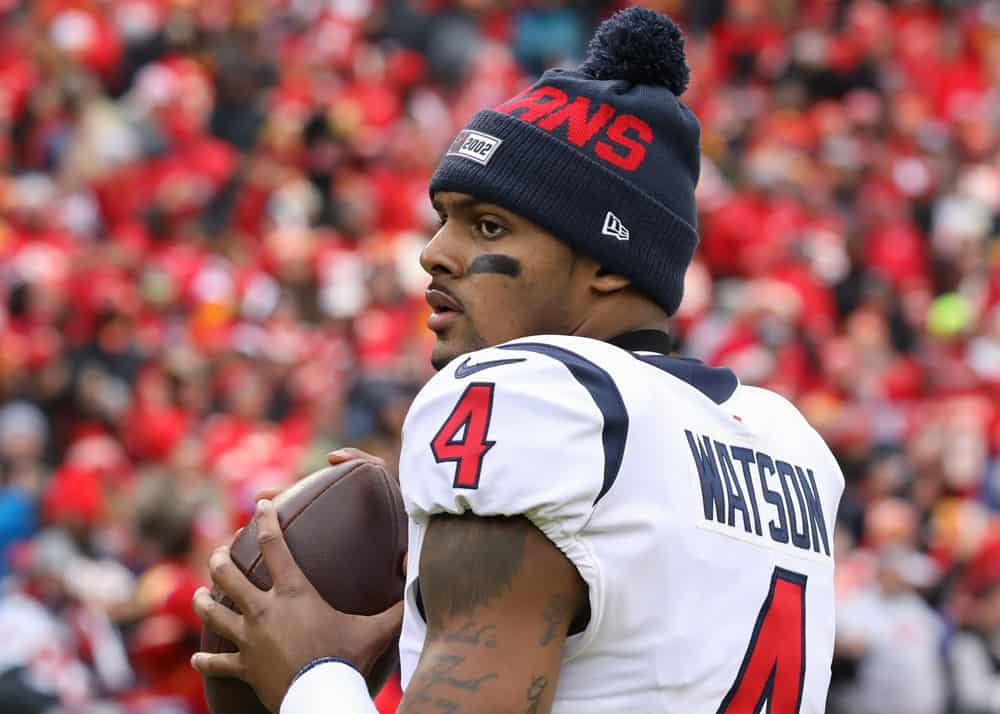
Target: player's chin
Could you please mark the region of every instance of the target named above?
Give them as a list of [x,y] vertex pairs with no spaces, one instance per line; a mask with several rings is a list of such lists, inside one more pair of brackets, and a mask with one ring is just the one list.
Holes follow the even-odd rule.
[[452,342],[442,335],[438,334],[437,339],[432,350],[431,357],[431,363],[435,370],[440,370],[446,366],[449,362],[463,353]]
[[436,340],[431,352],[431,364],[437,370],[444,368],[449,362],[462,355],[480,349],[484,346],[477,341],[468,339],[459,331],[453,328],[436,333]]

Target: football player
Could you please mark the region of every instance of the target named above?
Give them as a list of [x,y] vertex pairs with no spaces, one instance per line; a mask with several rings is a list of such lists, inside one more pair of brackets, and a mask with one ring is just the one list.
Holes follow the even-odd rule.
[[[404,426],[399,478],[410,521],[408,568],[400,649],[404,696],[399,712],[550,713],[819,714],[824,711],[834,639],[833,527],[844,478],[829,448],[792,405],[777,394],[741,384],[732,372],[673,356],[664,326],[681,301],[684,276],[697,242],[694,192],[699,170],[699,123],[679,98],[689,80],[680,33],[668,17],[633,7],[602,24],[580,68],[547,71],[535,85],[498,107],[478,113],[452,143],[429,185],[442,225],[420,257],[428,274],[436,374],[414,400]],[[271,709],[287,714],[374,712],[363,676],[393,641],[400,623],[398,608],[371,618],[344,615],[327,606],[298,570],[281,537],[272,503],[262,501],[257,514],[260,544],[276,587],[260,592],[241,576],[224,548],[211,558],[212,579],[238,603],[242,616],[214,603],[204,590],[195,599],[203,621],[239,645],[239,654],[196,654],[194,665],[205,674],[243,677]]]

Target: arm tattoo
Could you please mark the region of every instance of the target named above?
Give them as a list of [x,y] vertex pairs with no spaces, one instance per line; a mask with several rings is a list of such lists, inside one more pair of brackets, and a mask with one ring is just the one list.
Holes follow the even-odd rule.
[[494,636],[497,627],[492,624],[481,624],[472,620],[453,627],[443,628],[432,635],[428,630],[428,640],[444,645],[443,651],[425,655],[407,691],[407,695],[399,714],[426,714],[435,712],[447,714],[462,711],[462,704],[454,698],[461,698],[462,693],[479,693],[484,684],[500,678],[496,671],[488,671],[471,675],[467,672],[474,667],[465,654],[479,647],[492,649],[496,647]]
[[496,625],[485,625],[481,626],[473,621],[469,621],[455,631],[445,634],[443,638],[445,642],[463,644],[478,644],[482,643],[486,648],[496,648],[496,641],[495,637]]
[[466,661],[466,657],[457,655],[443,654],[435,657],[435,662],[426,678],[431,685],[443,683],[452,688],[471,691],[478,691],[483,682],[499,678],[497,672],[491,672],[472,678],[461,678],[453,676],[452,672]]
[[479,692],[483,683],[500,678],[497,672],[487,672],[475,677],[459,676],[456,670],[466,662],[467,657],[448,653],[433,656],[428,670],[417,674],[407,691],[407,700],[404,708],[400,709],[400,714],[418,714],[413,706],[430,707],[432,711],[445,712],[457,712],[461,708],[459,703],[449,698],[461,692]]
[[[504,625],[510,618],[507,610],[496,618],[489,608],[508,607],[506,596],[520,579],[538,576],[539,566],[529,548],[529,534],[536,527],[525,517],[484,517],[468,514],[460,516],[441,514],[432,518],[421,549],[420,580],[427,625],[425,646],[417,669],[410,682],[399,714],[477,714],[487,703],[504,701],[504,711],[521,711],[525,714],[544,714],[551,681],[545,675],[533,675],[525,692],[519,696],[517,680],[497,659],[515,656],[506,638],[527,636],[527,648],[536,636],[541,647],[554,643],[565,633],[574,614],[574,601],[563,584],[561,594],[533,601],[531,618],[538,630],[513,633]],[[556,652],[550,647],[539,660],[552,660]]]
[[543,676],[534,676],[527,690],[527,700],[528,706],[524,714],[537,714],[540,710],[542,696],[549,683],[547,678]]
[[573,603],[571,598],[561,594],[556,594],[549,601],[543,614],[543,618],[546,624],[546,628],[538,643],[542,646],[546,646],[552,641],[554,636],[568,626],[573,613]]
[[442,514],[433,517],[422,549],[420,566],[421,582],[426,584],[423,594],[430,629],[440,624],[441,617],[468,614],[509,589],[516,573],[522,566],[527,529],[533,527],[527,519],[498,517],[485,518],[469,514],[460,516]]

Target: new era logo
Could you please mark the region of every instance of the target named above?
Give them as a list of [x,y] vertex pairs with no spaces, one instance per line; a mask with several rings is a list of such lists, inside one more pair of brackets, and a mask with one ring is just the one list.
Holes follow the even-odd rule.
[[447,154],[464,157],[486,166],[503,140],[495,137],[471,130],[462,130],[454,140]]
[[613,237],[621,241],[627,241],[630,237],[630,231],[613,212],[608,211],[605,217],[602,234],[608,236]]

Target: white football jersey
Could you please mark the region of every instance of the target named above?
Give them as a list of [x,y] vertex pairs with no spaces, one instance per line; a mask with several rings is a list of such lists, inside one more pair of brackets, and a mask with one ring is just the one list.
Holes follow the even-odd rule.
[[[410,520],[405,619],[400,648],[404,688],[415,669],[427,630],[418,605],[420,552],[429,518],[436,514],[525,515],[573,562],[589,589],[590,617],[586,628],[567,640],[553,711],[557,714],[668,713],[675,714],[823,714],[834,644],[833,527],[844,480],[826,444],[789,402],[771,391],[740,385],[732,372],[651,351],[631,351],[609,343],[578,337],[535,335],[455,359],[428,382],[413,403],[404,426],[400,469],[402,490]],[[627,335],[634,343],[655,332]]]

